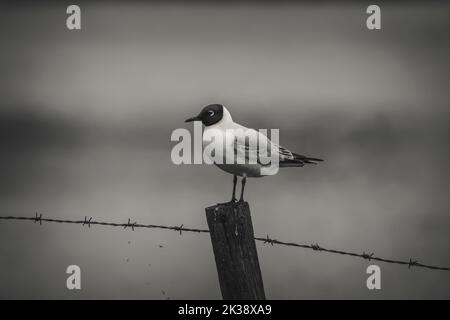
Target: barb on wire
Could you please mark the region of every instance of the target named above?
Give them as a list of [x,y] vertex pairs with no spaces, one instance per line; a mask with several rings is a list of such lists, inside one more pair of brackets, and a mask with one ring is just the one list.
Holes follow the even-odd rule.
[[408,265],[408,269],[412,267],[413,266],[417,266],[419,265],[418,261],[414,261],[410,258]]
[[[88,220],[85,215],[84,220],[69,220],[59,219],[43,218],[42,214],[36,212],[34,217],[8,216],[0,216],[0,220],[26,220],[35,222],[39,222],[41,226],[43,221],[47,222],[58,223],[75,224],[88,225],[88,229],[92,225],[98,225],[116,227],[130,228],[134,231],[137,228],[162,229],[178,231],[180,235],[184,232],[205,233],[209,233],[209,230],[205,229],[187,228],[182,224],[179,226],[172,226],[145,224],[139,224],[128,219],[127,223],[117,223],[98,221],[93,221],[91,216]],[[381,258],[381,257],[374,256],[374,252],[369,254],[364,251],[363,254],[347,251],[324,248],[317,243],[311,244],[302,244],[290,242],[285,242],[270,238],[268,235],[264,238],[258,237],[253,238],[256,240],[272,246],[275,244],[279,245],[309,249],[320,252],[324,252],[342,255],[357,257],[368,260],[378,261],[393,264],[405,265],[409,268],[414,267],[412,266],[436,270],[450,271],[450,267],[437,266],[425,264],[411,258],[407,261]]]
[[177,227],[176,228],[177,232],[178,230],[181,236],[182,234],[183,226],[185,225],[181,224],[181,226]]
[[35,214],[34,221],[34,223],[39,222],[40,225],[42,225],[42,214],[39,214],[39,216],[37,211]]
[[275,239],[271,239],[268,234],[264,240],[263,239],[264,243],[268,243],[272,245],[273,246],[274,241],[276,241]]
[[82,225],[85,226],[83,225],[88,225],[88,228],[90,228],[90,224],[91,224],[92,217],[89,218],[89,220],[87,220],[87,216],[85,216],[84,221]]
[[131,227],[132,231],[134,231],[134,229],[137,225],[137,223],[136,222],[132,223],[131,222],[130,218],[128,218],[128,222],[126,224],[125,223],[123,228],[126,229],[127,227]]
[[369,260],[369,262],[372,258],[374,254],[375,253],[368,254],[364,252],[363,252],[362,256],[363,258]]

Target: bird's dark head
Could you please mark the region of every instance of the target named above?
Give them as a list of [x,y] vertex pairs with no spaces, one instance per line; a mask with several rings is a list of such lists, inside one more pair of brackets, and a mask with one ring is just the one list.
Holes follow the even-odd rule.
[[190,119],[185,120],[185,122],[197,121],[201,121],[205,126],[209,126],[215,124],[221,120],[222,120],[224,113],[224,106],[220,104],[211,104],[206,106],[205,106],[197,116],[189,118]]

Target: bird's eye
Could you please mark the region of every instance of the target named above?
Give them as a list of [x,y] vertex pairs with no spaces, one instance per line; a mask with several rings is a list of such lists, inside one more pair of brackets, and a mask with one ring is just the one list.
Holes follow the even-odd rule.
[[213,114],[215,114],[213,110],[209,110],[208,113],[210,117],[211,115],[211,117],[215,115]]

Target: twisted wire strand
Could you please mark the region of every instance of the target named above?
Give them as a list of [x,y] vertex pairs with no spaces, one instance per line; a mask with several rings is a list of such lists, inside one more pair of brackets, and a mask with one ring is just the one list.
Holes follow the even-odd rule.
[[[126,223],[118,223],[92,220],[92,216],[88,219],[85,215],[84,220],[73,220],[61,219],[43,218],[42,214],[36,213],[34,217],[16,216],[0,216],[0,220],[19,220],[32,221],[41,225],[42,225],[42,222],[59,223],[72,224],[80,224],[89,228],[93,225],[98,225],[105,226],[128,228],[134,231],[137,228],[160,229],[171,230],[176,231],[182,234],[182,232],[205,233],[211,232],[207,229],[187,228],[182,224],[179,226],[172,226],[149,224],[141,224],[136,222],[132,222],[129,218]],[[273,246],[274,244],[278,245],[308,249],[309,249],[319,252],[326,252],[336,254],[361,258],[366,260],[370,260],[393,264],[404,265],[408,266],[408,268],[417,267],[435,270],[450,271],[450,267],[437,266],[428,264],[421,263],[417,260],[409,259],[409,261],[393,259],[388,259],[374,256],[374,253],[357,253],[349,251],[330,249],[320,246],[316,243],[312,244],[303,244],[291,242],[286,242],[271,238],[267,235],[265,238],[259,237],[254,237],[255,240]]]

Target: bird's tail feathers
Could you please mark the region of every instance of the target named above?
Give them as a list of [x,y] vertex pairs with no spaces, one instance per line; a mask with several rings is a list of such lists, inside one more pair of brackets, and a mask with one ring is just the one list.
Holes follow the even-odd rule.
[[318,164],[318,162],[320,162],[324,161],[323,159],[310,157],[305,156],[294,153],[292,153],[294,157],[293,161],[301,162],[309,164]]
[[284,160],[280,162],[279,165],[280,168],[287,167],[302,167],[306,164],[303,162],[302,162],[294,160]]
[[313,164],[315,165],[324,160],[320,159],[307,157],[294,157],[294,159],[285,159],[281,161],[280,160],[279,166],[282,167],[302,167],[306,164]]

